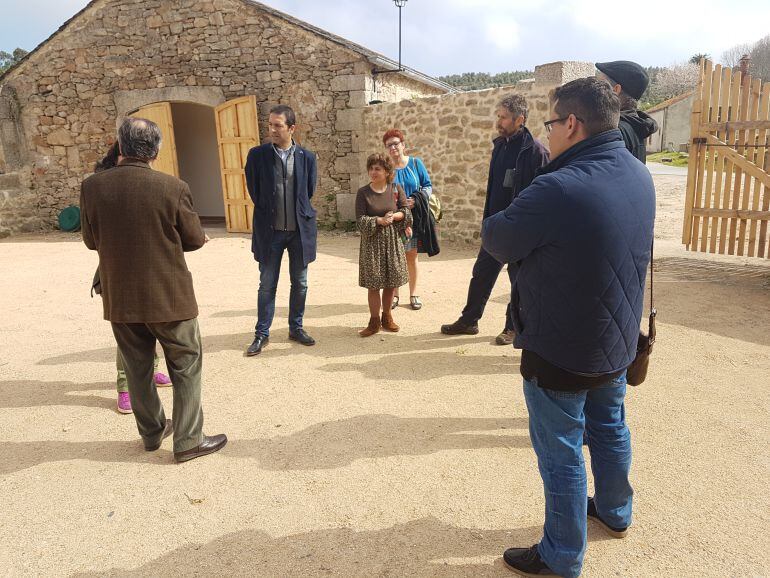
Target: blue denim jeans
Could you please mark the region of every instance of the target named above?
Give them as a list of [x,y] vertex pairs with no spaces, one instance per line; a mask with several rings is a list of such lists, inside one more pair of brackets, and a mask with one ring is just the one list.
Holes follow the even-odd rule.
[[260,281],[258,293],[258,316],[255,331],[256,336],[269,336],[269,331],[275,314],[275,299],[284,249],[288,251],[290,280],[291,284],[289,304],[289,315],[288,319],[290,332],[295,332],[302,327],[307,291],[307,268],[304,264],[301,239],[298,232],[275,231],[272,239],[269,257],[266,261],[259,264],[260,274]]
[[584,429],[587,433],[595,490],[595,503],[600,517],[612,527],[624,528],[631,524],[633,492],[628,479],[631,461],[630,433],[625,423],[624,401],[626,390],[626,373],[602,387],[575,392],[564,392],[540,388],[535,381],[524,380],[524,393],[529,415],[530,438],[538,460],[539,470],[544,484],[545,508],[544,536],[538,547],[541,558],[555,573],[568,578],[574,578],[580,574],[586,547],[587,521],[587,486],[585,465],[582,450]]

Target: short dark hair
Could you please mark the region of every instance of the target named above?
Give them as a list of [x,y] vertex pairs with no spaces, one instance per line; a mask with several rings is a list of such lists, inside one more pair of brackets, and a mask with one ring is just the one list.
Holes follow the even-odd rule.
[[526,119],[528,115],[528,107],[526,99],[522,94],[509,94],[502,98],[499,103],[499,106],[509,111],[515,120],[518,116],[522,116]]
[[391,160],[387,155],[380,153],[373,153],[367,159],[367,173],[373,166],[380,165],[387,173],[387,182],[391,183],[395,175],[395,171]]
[[278,115],[284,115],[286,123],[288,127],[294,126],[296,123],[296,117],[295,113],[292,108],[287,105],[280,104],[275,106],[273,106],[268,113]]
[[160,129],[157,124],[147,119],[132,117],[124,119],[118,131],[118,140],[120,147],[120,152],[123,157],[132,158],[147,161],[154,160],[158,155],[162,139],[162,135]]
[[116,166],[118,161],[119,154],[119,148],[116,140],[111,146],[105,156],[99,161],[95,164],[94,172],[98,172],[112,168]]
[[620,101],[608,83],[601,79],[590,77],[574,80],[554,89],[550,95],[551,102],[558,117],[563,118],[573,114],[581,119],[589,135],[595,135],[618,127],[620,111]]

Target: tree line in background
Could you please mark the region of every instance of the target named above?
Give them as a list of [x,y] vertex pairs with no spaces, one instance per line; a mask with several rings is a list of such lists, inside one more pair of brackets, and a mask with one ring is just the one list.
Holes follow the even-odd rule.
[[494,74],[469,72],[438,77],[440,80],[463,91],[478,90],[489,88],[494,88],[514,84],[520,80],[534,77],[534,71],[513,71]]
[[[648,109],[669,99],[693,89],[697,84],[700,72],[699,65],[701,58],[711,58],[709,54],[700,53],[692,56],[688,62],[662,67],[645,67],[650,79],[650,85],[638,103],[642,110]],[[754,43],[746,43],[737,45],[724,52],[721,56],[721,65],[738,68],[742,55],[750,56],[749,72],[755,78],[770,82],[770,34]],[[466,73],[443,76],[438,79],[461,90],[477,90],[514,84],[520,80],[534,77],[534,71],[514,71],[495,74],[481,73]]]
[[21,48],[16,48],[11,53],[0,50],[0,75],[17,63],[27,55],[29,52]]

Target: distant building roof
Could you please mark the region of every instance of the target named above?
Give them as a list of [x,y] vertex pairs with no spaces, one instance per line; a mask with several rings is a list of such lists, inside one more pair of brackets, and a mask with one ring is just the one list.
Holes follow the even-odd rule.
[[648,114],[654,112],[660,111],[689,97],[694,94],[695,90],[693,89],[691,90],[676,96],[664,101],[653,107],[644,111]]

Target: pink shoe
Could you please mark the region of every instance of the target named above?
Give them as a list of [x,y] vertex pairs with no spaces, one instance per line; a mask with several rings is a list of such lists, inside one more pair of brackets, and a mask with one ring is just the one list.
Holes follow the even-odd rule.
[[161,372],[156,372],[154,375],[154,381],[157,386],[171,386],[172,384],[170,378]]
[[132,409],[129,394],[128,392],[119,392],[118,395],[117,408],[118,412],[124,414],[128,414],[132,413]]

